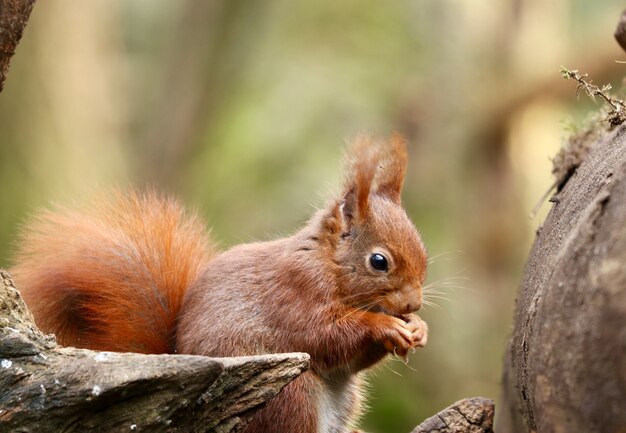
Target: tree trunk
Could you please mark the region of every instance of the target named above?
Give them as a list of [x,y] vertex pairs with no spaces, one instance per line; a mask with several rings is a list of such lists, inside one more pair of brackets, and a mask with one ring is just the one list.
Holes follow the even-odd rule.
[[496,431],[507,433],[535,432],[606,433],[626,431],[626,126],[622,126],[596,139],[588,135],[585,143],[577,143],[569,160],[579,159],[581,148],[586,152],[580,164],[551,200],[554,204],[536,239],[528,260],[518,295],[513,331],[505,361],[503,384],[503,397]]

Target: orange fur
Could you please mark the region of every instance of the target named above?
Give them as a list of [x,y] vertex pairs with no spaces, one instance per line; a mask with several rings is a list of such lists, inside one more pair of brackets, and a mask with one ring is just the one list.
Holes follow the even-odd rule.
[[40,213],[24,229],[16,259],[17,264],[11,271],[41,330],[54,333],[62,345],[114,351],[131,351],[145,353],[168,353],[173,351],[175,325],[184,293],[212,254],[204,227],[195,216],[187,215],[175,200],[150,192],[145,194],[116,192],[110,196],[98,196],[91,205],[78,210],[63,208]]
[[404,180],[408,158],[405,139],[399,133],[393,133],[391,138],[388,152],[383,154],[382,164],[380,168],[376,190],[378,194],[386,195],[391,200],[398,204],[401,202],[400,192],[401,192]]
[[344,210],[348,213],[350,217],[356,216],[362,219],[366,217],[369,212],[369,197],[373,181],[380,158],[380,154],[376,148],[376,144],[370,137],[361,135],[356,138],[346,152],[344,157],[345,161],[347,176],[345,189]]

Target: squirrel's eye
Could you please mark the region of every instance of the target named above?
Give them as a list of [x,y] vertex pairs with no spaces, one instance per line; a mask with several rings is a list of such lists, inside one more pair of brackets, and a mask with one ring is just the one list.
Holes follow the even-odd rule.
[[379,253],[375,253],[370,256],[370,264],[375,270],[382,271],[386,272],[388,269],[388,262],[385,256]]

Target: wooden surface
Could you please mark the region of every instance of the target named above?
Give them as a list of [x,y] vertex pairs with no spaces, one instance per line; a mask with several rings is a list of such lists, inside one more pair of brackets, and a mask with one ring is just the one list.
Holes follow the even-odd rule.
[[493,433],[494,412],[495,408],[492,400],[480,397],[474,397],[465,399],[457,402],[426,420],[414,429],[411,433]]

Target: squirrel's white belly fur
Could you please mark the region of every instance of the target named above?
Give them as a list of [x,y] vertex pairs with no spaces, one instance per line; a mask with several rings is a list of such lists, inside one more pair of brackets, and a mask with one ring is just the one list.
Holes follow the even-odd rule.
[[350,431],[351,424],[359,414],[358,411],[359,401],[361,400],[360,389],[360,379],[355,375],[346,369],[333,372],[332,376],[328,376],[321,378],[322,384],[320,391],[318,401],[318,433],[345,433]]

